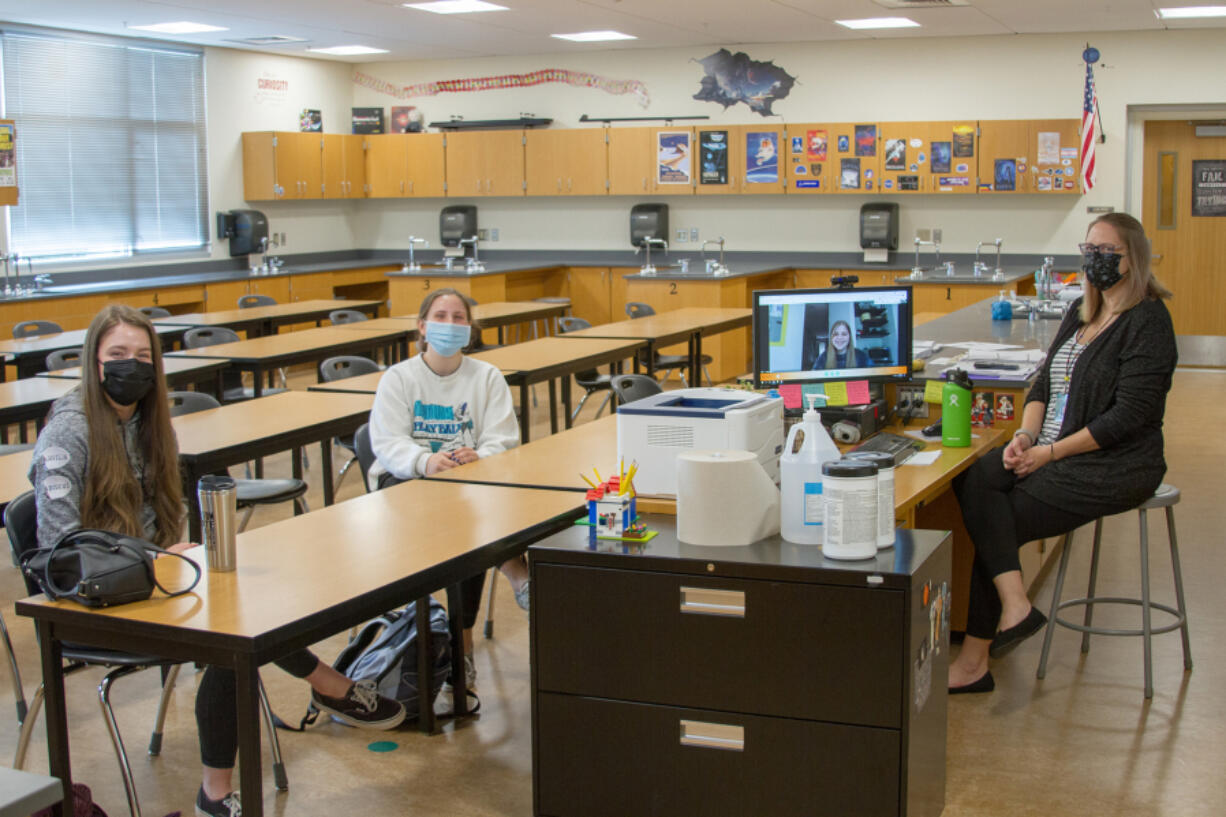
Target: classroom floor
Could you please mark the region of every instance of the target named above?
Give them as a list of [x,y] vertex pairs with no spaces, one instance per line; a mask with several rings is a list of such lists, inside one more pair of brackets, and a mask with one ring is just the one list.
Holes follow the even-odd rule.
[[[1226,660],[1226,607],[1220,603],[1220,577],[1226,574],[1226,551],[1220,545],[1226,520],[1221,462],[1226,461],[1226,438],[1215,431],[1226,396],[1226,370],[1180,370],[1168,402],[1166,420],[1167,479],[1184,492],[1177,513],[1195,670],[1183,673],[1177,634],[1155,638],[1153,701],[1143,700],[1139,639],[1096,638],[1089,656],[1080,655],[1078,634],[1061,628],[1056,634],[1045,682],[1034,679],[1042,639],[1033,638],[993,666],[995,693],[950,699],[946,817],[1097,814],[1193,817],[1223,814],[1226,804],[1220,773],[1226,762],[1226,698],[1221,692]],[[265,802],[270,814],[310,817],[353,811],[375,815],[421,814],[442,817],[532,814],[531,747],[527,618],[515,605],[507,581],[497,578],[495,639],[477,637],[476,658],[482,712],[429,738],[410,730],[372,734],[325,722],[303,734],[281,733],[290,782],[289,792],[275,794],[265,752]],[[175,690],[160,758],[144,754],[158,694],[158,673],[148,672],[119,680],[113,693],[145,815],[191,814],[199,773],[193,709],[196,675],[186,667]],[[92,786],[96,798],[113,817],[126,813],[124,796],[111,747],[98,711],[95,688],[102,671],[90,670],[67,679],[75,778]],[[1108,520],[1099,593],[1130,595],[1138,592],[1136,513]],[[24,594],[20,576],[5,558],[0,564],[0,609],[9,625],[29,698],[38,681],[37,651],[29,621],[14,616],[12,601]],[[306,705],[307,685],[270,666],[262,674],[275,710],[285,719],[296,721]],[[1162,516],[1151,515],[1151,567],[1155,599],[1172,601]],[[0,759],[9,764],[17,737],[8,678],[0,686]],[[1068,583],[1083,589],[1088,569],[1088,530],[1078,536]],[[25,768],[45,772],[45,742],[40,722]],[[345,643],[342,635],[316,645],[317,653],[330,661]],[[534,438],[549,433],[546,405],[534,415]],[[355,467],[339,494],[347,498],[362,490]],[[258,512],[252,525],[266,524],[289,512],[278,509]],[[270,459],[270,476],[289,472],[288,455]],[[367,747],[374,740],[395,740],[396,750],[378,754]],[[1036,602],[1046,610],[1054,576],[1040,586]],[[305,389],[310,373],[291,372],[291,386]],[[318,448],[311,458],[313,485],[318,482]],[[591,418],[600,399],[591,400],[580,420]],[[322,501],[317,487],[309,495],[316,508]],[[1100,613],[1096,623],[1117,620]],[[446,532],[423,530],[422,537]]]

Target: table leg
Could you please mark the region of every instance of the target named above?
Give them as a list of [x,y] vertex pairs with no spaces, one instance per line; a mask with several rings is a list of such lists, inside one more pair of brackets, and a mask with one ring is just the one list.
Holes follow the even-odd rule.
[[557,433],[558,429],[557,406],[557,393],[556,380],[552,378],[548,380],[548,387],[550,406],[550,421],[551,433]]
[[325,506],[330,505],[335,501],[334,490],[334,484],[331,476],[333,467],[332,441],[329,437],[321,441],[321,465],[323,480],[323,493]]
[[435,724],[431,695],[432,677],[432,656],[429,620],[429,596],[416,599],[415,606],[415,622],[417,634],[417,672],[419,711],[418,716],[419,730],[427,734],[433,733]]
[[[655,367],[656,355],[655,340],[649,339],[647,343],[646,362],[646,374],[654,379],[655,377]],[[638,370],[637,359],[636,360],[636,374]]]
[[690,366],[691,372],[691,384],[696,387],[701,387],[701,332],[695,332],[692,337]]
[[521,442],[525,443],[529,441],[530,431],[530,400],[528,386],[526,380],[521,380],[519,385],[520,421],[520,432]]
[[41,650],[46,730],[48,746],[48,767],[50,775],[61,779],[66,799],[50,808],[53,817],[70,817],[74,813],[72,795],[71,763],[68,736],[61,645],[50,622],[39,619],[36,624]]
[[[458,583],[447,588],[447,605],[449,613],[449,636],[451,647],[451,676],[453,695],[453,712],[455,717],[467,716],[467,691],[464,667],[464,654],[462,633],[463,627],[463,583]],[[450,615],[451,611],[456,611],[456,615]]]
[[257,366],[257,367],[253,369],[253,396],[257,398],[261,397],[263,392],[263,379],[264,373],[262,367]]
[[[614,361],[609,365],[610,376],[614,378],[621,374],[624,368],[623,361]],[[610,414],[616,414],[619,403],[616,391],[610,388],[609,401]],[[637,355],[634,359],[634,366],[637,374]]]
[[240,787],[243,794],[243,812],[250,817],[262,817],[262,761],[260,741],[261,717],[259,707],[259,680],[258,667],[250,657],[239,653],[236,657],[235,673],[236,679],[236,709],[238,732],[238,745],[240,761]]
[[[292,474],[293,478],[301,480],[303,477],[303,449],[300,447],[294,447],[291,451]],[[293,515],[298,516],[301,512],[298,502],[293,502]],[[323,472],[327,476],[328,472]]]
[[504,327],[500,325],[497,328],[498,345],[504,345]]
[[200,475],[192,467],[184,465],[183,469],[185,482],[184,491],[187,502],[187,511],[189,531],[187,536],[191,542],[202,543],[202,533],[199,498],[197,491],[197,484]]
[[568,429],[572,428],[572,394],[571,375],[567,374],[562,377],[561,392],[564,414],[563,412],[564,427]]

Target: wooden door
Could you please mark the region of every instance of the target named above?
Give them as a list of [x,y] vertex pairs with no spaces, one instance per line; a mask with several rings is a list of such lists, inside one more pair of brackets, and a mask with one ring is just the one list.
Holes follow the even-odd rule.
[[1030,120],[1030,162],[1027,170],[1029,191],[1037,193],[1081,195],[1082,191],[1080,175],[1080,119],[1075,119]]
[[[901,195],[911,195],[932,192],[935,173],[930,172],[931,143],[935,131],[928,122],[881,122],[881,146],[882,152],[881,175],[881,188],[883,192]],[[972,173],[971,183],[975,182]]]
[[[791,123],[786,126],[788,145],[787,157],[788,171],[787,192],[791,194],[816,195],[829,193],[838,182],[838,162],[832,155],[835,126],[827,123]],[[795,140],[800,140],[801,152],[791,150]]]
[[738,161],[744,152],[741,142],[742,132],[740,128],[724,126],[701,126],[695,128],[695,194],[700,195],[725,195],[738,193],[743,179],[743,168],[738,170]]
[[405,135],[405,165],[406,194],[415,197],[441,197],[445,195],[445,173],[444,140],[443,134],[420,133]]
[[653,176],[655,159],[653,137],[654,129],[646,127],[609,128],[605,129],[608,157],[608,195],[642,195],[650,192],[650,183]]
[[567,130],[525,130],[524,158],[526,195],[605,195],[608,174],[607,151],[603,129],[588,129]]
[[277,183],[284,190],[283,197],[287,199],[318,199],[322,197],[323,174],[322,133],[276,132],[274,146]]
[[1144,135],[1143,223],[1152,245],[1155,275],[1175,294],[1168,302],[1177,335],[1226,335],[1226,291],[1221,282],[1222,257],[1226,257],[1226,215],[1206,215],[1211,212],[1226,214],[1226,136],[1196,137],[1195,126],[1183,120],[1145,122]]
[[[572,315],[586,320],[595,326],[610,322],[615,319],[612,315],[610,273],[609,268],[568,268],[566,274]],[[620,314],[616,319],[621,320]]]
[[654,167],[649,186],[652,193],[668,195],[692,195],[694,191],[695,167],[695,129],[686,127],[652,128],[651,147],[654,158]]
[[246,132],[241,135],[243,167],[244,199],[250,201],[272,200],[282,197],[276,178],[274,136],[273,132]]
[[523,196],[524,168],[524,134],[519,130],[466,132],[449,133],[446,138],[446,159],[447,193],[451,196]]
[[372,134],[363,136],[365,147],[365,159],[366,195],[371,198],[392,198],[406,195],[406,157],[405,140],[409,136],[402,134]]
[[977,192],[982,193],[1022,193],[1031,191],[1028,166],[1035,153],[1030,140],[1030,124],[1028,120],[981,120],[978,165],[978,179]]
[[737,133],[733,140],[735,151],[730,164],[739,180],[738,192],[742,194],[776,194],[785,192],[790,150],[784,127],[780,125],[747,125],[734,128]]
[[360,134],[347,134],[341,136],[341,154],[343,171],[342,176],[344,198],[365,198],[365,165],[364,136]]

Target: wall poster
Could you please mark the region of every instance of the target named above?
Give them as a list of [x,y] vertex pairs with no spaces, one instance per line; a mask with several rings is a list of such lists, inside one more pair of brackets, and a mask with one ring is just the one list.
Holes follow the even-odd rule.
[[778,144],[778,134],[772,131],[764,132],[755,132],[751,131],[746,133],[746,167],[745,182],[750,183],[777,183],[779,179]]
[[1193,160],[1192,185],[1192,204],[1191,215],[1195,217],[1226,217],[1226,160]]
[[6,123],[0,126],[0,187],[17,187],[15,147],[15,125]]
[[657,183],[673,185],[677,184],[690,185],[692,181],[690,135],[689,131],[678,132],[662,131],[657,134],[657,150],[658,160]]
[[698,140],[701,152],[701,163],[699,183],[703,185],[726,185],[728,181],[728,130],[699,130],[698,135]]

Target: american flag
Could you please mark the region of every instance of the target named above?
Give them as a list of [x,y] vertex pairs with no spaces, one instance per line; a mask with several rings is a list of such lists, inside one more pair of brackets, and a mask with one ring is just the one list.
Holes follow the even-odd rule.
[[1093,189],[1096,177],[1095,146],[1100,133],[1100,124],[1098,120],[1098,103],[1091,63],[1087,62],[1080,135],[1081,143],[1081,177],[1083,192],[1087,192]]

